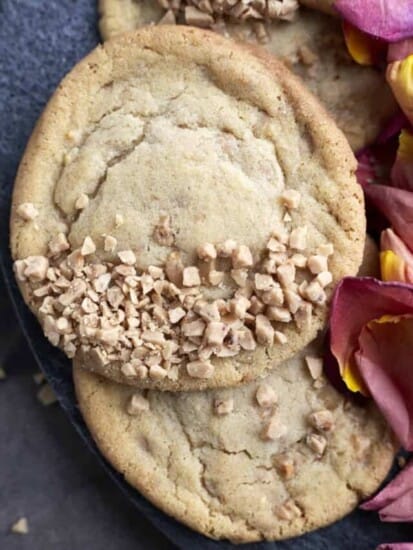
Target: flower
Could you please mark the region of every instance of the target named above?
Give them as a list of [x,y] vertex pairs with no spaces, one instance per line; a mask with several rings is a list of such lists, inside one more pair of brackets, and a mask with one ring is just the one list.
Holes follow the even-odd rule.
[[411,0],[336,0],[334,6],[344,19],[359,29],[371,35],[382,39],[388,42],[395,42],[408,38],[412,36],[413,22],[413,12]]
[[385,217],[397,235],[406,243],[413,243],[413,193],[407,190],[384,185],[371,184],[366,181],[359,181],[362,185],[368,204],[374,207],[381,215]]
[[[379,516],[382,521],[400,522],[405,521],[413,521],[413,460],[411,460],[399,474],[381,491],[374,497],[360,506],[365,510],[379,510]],[[413,549],[413,544],[410,545]]]
[[411,54],[406,57],[389,64],[386,73],[387,81],[391,87],[397,101],[411,123],[413,124],[413,54]]
[[381,250],[380,255],[381,277],[383,281],[398,281],[413,284],[413,254],[392,229],[386,229],[381,234],[381,239],[380,244]]
[[372,396],[377,405],[406,449],[413,450],[413,370],[411,366],[411,354],[413,338],[413,286],[394,282],[384,282],[371,278],[349,278],[340,281],[333,298],[330,321],[331,334],[330,341],[331,351],[337,360],[342,379],[350,390]]
[[391,178],[393,186],[413,191],[413,133],[406,129],[401,132],[399,139],[399,145],[396,158],[391,173]]
[[387,48],[387,44],[381,40],[373,37],[363,32],[348,22],[344,21],[343,24],[343,32],[347,48],[352,58],[360,65],[374,65],[386,60]]

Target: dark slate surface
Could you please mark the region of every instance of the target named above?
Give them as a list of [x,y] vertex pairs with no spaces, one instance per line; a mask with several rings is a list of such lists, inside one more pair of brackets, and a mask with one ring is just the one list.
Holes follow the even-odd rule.
[[[42,338],[39,328],[23,304],[14,284],[8,250],[8,232],[7,225],[11,187],[20,157],[35,122],[55,86],[70,67],[97,43],[95,0],[0,0],[0,256],[4,278],[0,288],[0,362],[6,367],[9,376],[0,386],[0,550],[24,549],[95,550],[163,549],[172,548],[171,541],[180,548],[191,549],[197,546],[204,550],[229,550],[233,545],[210,541],[193,533],[159,512],[134,491],[129,488],[98,454],[75,406],[68,362]],[[381,524],[375,515],[357,511],[333,526],[298,539],[276,544],[249,545],[247,550],[310,550],[333,549],[371,550],[380,542],[413,540],[413,528],[408,525]],[[58,394],[64,413],[57,405],[44,408],[35,399],[36,388],[31,376],[38,361]],[[31,531],[26,537],[9,534],[9,525],[21,516],[28,516]],[[15,316],[9,305],[6,292],[11,294],[21,326],[36,357],[36,362],[20,333]],[[92,452],[87,451],[76,431]],[[105,470],[118,487],[106,476]]]

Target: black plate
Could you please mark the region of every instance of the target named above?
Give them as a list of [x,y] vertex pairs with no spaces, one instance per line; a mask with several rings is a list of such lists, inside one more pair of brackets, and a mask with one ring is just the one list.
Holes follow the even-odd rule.
[[[8,244],[9,237],[8,224],[12,183],[19,158],[34,122],[54,87],[66,71],[97,42],[95,0],[0,0],[0,87],[2,131],[0,141],[0,261],[6,287],[13,302],[20,325],[39,367],[45,374],[59,399],[60,403],[76,430],[113,480],[138,509],[143,514],[178,547],[187,549],[197,547],[207,550],[235,548],[230,543],[212,541],[192,531],[165,515],[154,507],[136,491],[129,487],[118,473],[106,462],[97,449],[87,429],[77,408],[71,376],[71,365],[62,353],[50,345],[44,337],[35,319],[24,304],[14,279]],[[329,527],[296,539],[278,543],[264,543],[243,546],[247,549],[271,550],[310,550],[333,549],[371,550],[381,542],[413,540],[413,529],[411,525],[381,524],[376,514],[356,511],[343,520]]]

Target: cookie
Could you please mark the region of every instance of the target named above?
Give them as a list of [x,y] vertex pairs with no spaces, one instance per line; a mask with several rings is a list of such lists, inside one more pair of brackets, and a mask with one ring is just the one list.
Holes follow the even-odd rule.
[[193,529],[209,537],[241,543],[289,538],[325,526],[343,517],[377,489],[387,474],[396,451],[389,429],[374,406],[359,407],[339,395],[320,374],[322,347],[315,342],[294,358],[274,369],[268,377],[238,388],[178,393],[148,391],[143,393],[100,377],[81,368],[74,369],[76,393],[81,411],[92,435],[105,458],[125,477],[126,481],[162,510]]
[[[362,67],[351,60],[345,45],[340,21],[312,10],[307,10],[302,8],[291,22],[275,21],[268,24],[265,28],[249,22],[241,23],[228,23],[224,28],[216,25],[216,29],[236,39],[255,44],[262,40],[266,50],[285,61],[289,68],[303,79],[305,83],[331,113],[340,129],[344,132],[352,148],[356,151],[375,140],[388,119],[396,112],[397,106],[383,75],[376,69],[369,67]],[[151,0],[100,0],[100,28],[103,39],[108,39],[120,33],[138,28],[142,26],[160,22],[165,12],[158,3]],[[370,91],[375,89],[374,98]]]
[[146,28],[97,48],[64,79],[40,119],[22,161],[14,191],[11,224],[11,245],[16,275],[26,300],[39,319],[50,342],[61,347],[70,357],[115,380],[134,385],[169,390],[184,390],[236,385],[255,378],[266,369],[289,358],[311,341],[325,324],[329,297],[340,278],[357,273],[364,245],[365,219],[362,191],[354,176],[356,162],[342,134],[301,83],[273,58],[259,59],[242,47],[211,32],[180,26]]

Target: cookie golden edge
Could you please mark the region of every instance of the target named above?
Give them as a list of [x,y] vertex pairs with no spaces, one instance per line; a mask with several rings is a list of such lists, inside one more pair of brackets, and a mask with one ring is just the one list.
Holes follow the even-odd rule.
[[[71,104],[92,93],[94,87],[103,85],[111,78],[117,78],[121,69],[112,63],[113,59],[127,57],[131,62],[131,51],[144,47],[163,52],[168,52],[193,60],[195,49],[198,63],[206,62],[224,78],[224,71],[216,66],[220,51],[225,56],[229,72],[234,64],[244,69],[245,63],[251,65],[257,77],[262,69],[267,81],[269,68],[274,78],[281,87],[293,108],[300,123],[303,133],[311,137],[312,146],[319,156],[319,162],[337,184],[338,192],[330,209],[330,213],[346,233],[352,252],[344,261],[334,257],[331,269],[335,275],[335,283],[346,275],[355,275],[360,264],[364,245],[365,222],[363,193],[355,178],[356,160],[344,136],[324,109],[299,80],[271,55],[259,50],[259,59],[250,47],[236,44],[211,32],[187,27],[164,27],[153,32],[151,27],[141,29],[99,46],[76,66],[62,81],[39,120],[30,139],[17,174],[13,196],[10,231],[12,256],[17,259],[34,254],[45,254],[48,239],[53,232],[50,227],[36,233],[25,231],[23,222],[16,213],[17,206],[24,202],[40,203],[51,198],[46,196],[51,189],[42,181],[34,188],[33,183],[45,169],[43,165],[51,155],[59,155],[59,145],[53,141],[54,134],[62,134],[62,126],[70,128]],[[246,355],[236,369],[216,369],[216,376],[206,381],[194,379],[187,376],[177,381],[143,381],[140,387],[177,391],[237,385],[251,380],[262,373],[262,367],[257,371],[252,368]],[[291,349],[287,352],[279,348],[279,363],[285,360],[314,338],[325,323],[327,311],[316,318],[308,334],[300,335],[290,330]],[[273,107],[267,98],[266,87],[261,85],[248,92],[257,97],[259,105],[271,113]],[[115,368],[112,372],[104,373],[114,380],[126,383],[131,382],[115,373],[120,369]],[[56,220],[49,220],[58,232],[59,216],[56,211]],[[23,285],[19,285],[26,300],[27,296]],[[226,89],[231,84],[223,82],[222,86]]]

